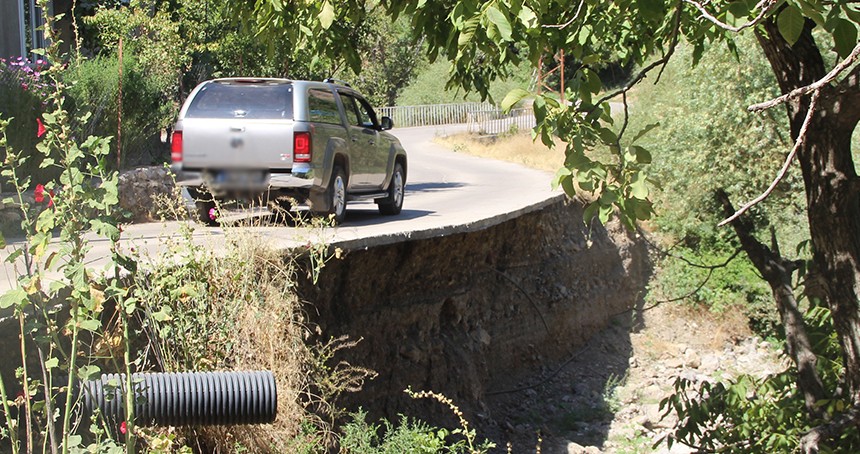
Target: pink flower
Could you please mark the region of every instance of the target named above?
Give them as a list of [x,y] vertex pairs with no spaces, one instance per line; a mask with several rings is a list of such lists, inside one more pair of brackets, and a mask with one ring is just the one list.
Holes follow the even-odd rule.
[[217,217],[217,212],[215,208],[210,208],[209,212],[208,212],[210,220],[215,220]]
[[119,429],[119,430],[124,436],[127,432],[127,425],[125,421],[124,421],[120,424]]
[[39,138],[43,136],[46,132],[47,131],[45,127],[40,118],[37,118],[37,138]]
[[40,184],[37,184],[34,191],[34,198],[37,203],[43,203],[45,194],[44,195],[45,189],[44,185]]
[[28,91],[29,85],[26,83],[22,83],[21,85],[22,89],[26,91],[27,89]]

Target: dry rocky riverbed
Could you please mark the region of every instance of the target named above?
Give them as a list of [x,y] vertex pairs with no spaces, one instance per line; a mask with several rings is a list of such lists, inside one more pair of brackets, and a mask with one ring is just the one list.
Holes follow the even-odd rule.
[[613,324],[594,337],[565,363],[541,372],[538,378],[530,377],[522,380],[515,392],[506,392],[490,397],[488,404],[494,417],[485,434],[505,448],[507,439],[512,443],[511,452],[537,452],[537,433],[541,434],[540,453],[688,453],[694,451],[676,443],[670,451],[663,444],[654,448],[655,443],[666,436],[677,420],[673,415],[663,418],[658,403],[672,391],[673,382],[679,375],[696,382],[725,380],[740,374],[767,375],[781,370],[784,366],[777,348],[749,333],[742,314],[730,313],[715,315],[693,311],[676,305],[665,304],[644,312],[642,318],[630,321],[630,316],[619,316]]

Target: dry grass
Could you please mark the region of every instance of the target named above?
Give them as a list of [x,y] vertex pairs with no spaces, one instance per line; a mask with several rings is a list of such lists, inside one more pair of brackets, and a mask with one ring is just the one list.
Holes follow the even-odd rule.
[[529,133],[522,133],[513,135],[505,135],[496,137],[482,136],[471,134],[460,134],[438,138],[437,142],[455,151],[477,156],[516,163],[529,167],[554,173],[564,164],[564,144],[557,144],[553,149],[549,149],[539,141],[533,141]]
[[192,429],[175,440],[180,443],[187,443],[204,452],[323,452],[334,440],[333,422],[341,410],[336,405],[338,394],[359,388],[373,372],[344,363],[334,363],[334,352],[355,344],[345,339],[316,343],[308,340],[317,334],[304,311],[304,303],[296,294],[297,276],[330,257],[319,257],[309,266],[307,256],[328,248],[309,249],[302,254],[272,248],[260,236],[228,226],[224,231],[227,242],[224,253],[214,256],[206,247],[194,245],[190,237],[165,239],[170,252],[180,258],[174,266],[158,267],[137,277],[136,287],[140,300],[147,302],[150,315],[166,305],[171,308],[171,317],[165,321],[147,320],[150,346],[147,350],[156,353],[146,362],[167,370],[267,370],[273,372],[277,385],[277,418],[274,424]]

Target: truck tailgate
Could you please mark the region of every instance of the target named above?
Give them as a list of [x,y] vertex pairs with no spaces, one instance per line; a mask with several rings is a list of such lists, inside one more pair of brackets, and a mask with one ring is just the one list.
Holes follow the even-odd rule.
[[293,121],[277,119],[223,119],[185,118],[183,122],[183,167],[191,169],[223,169],[232,168],[286,170],[292,168],[293,154]]

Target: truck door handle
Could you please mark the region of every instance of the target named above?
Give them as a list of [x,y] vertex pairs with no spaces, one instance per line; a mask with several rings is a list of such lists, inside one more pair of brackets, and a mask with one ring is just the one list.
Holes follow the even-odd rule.
[[234,132],[243,132],[245,131],[245,127],[243,126],[234,126],[230,127],[230,130]]

